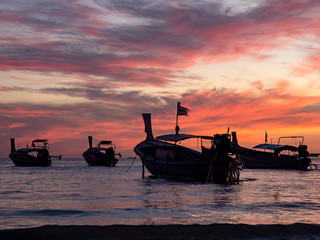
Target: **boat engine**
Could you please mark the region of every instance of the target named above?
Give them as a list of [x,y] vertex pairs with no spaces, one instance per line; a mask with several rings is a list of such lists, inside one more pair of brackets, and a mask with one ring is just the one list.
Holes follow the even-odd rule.
[[309,152],[307,150],[307,145],[299,145],[298,149],[299,157],[303,157],[304,158],[309,156]]
[[231,142],[228,134],[215,134],[214,137],[214,142],[218,158],[226,158],[231,150]]

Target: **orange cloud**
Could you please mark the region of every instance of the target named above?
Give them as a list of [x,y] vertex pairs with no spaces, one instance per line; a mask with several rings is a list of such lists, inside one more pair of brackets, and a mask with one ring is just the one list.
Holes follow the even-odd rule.
[[[80,156],[83,150],[87,148],[87,136],[92,135],[97,140],[104,139],[111,140],[118,146],[118,150],[123,152],[124,156],[129,156],[133,154],[132,149],[137,143],[145,138],[144,129],[141,112],[151,112],[154,135],[160,135],[168,133],[174,133],[175,124],[176,104],[178,99],[174,98],[166,99],[166,104],[160,104],[146,105],[147,101],[141,99],[137,94],[136,99],[132,96],[126,105],[121,106],[111,105],[103,105],[94,103],[57,106],[41,106],[33,105],[23,108],[12,105],[10,106],[2,105],[0,115],[2,122],[2,131],[0,139],[5,142],[11,137],[17,137],[17,142],[22,144],[38,137],[48,138],[56,151],[67,156]],[[203,92],[192,92],[184,94],[182,101],[182,105],[191,109],[189,118],[184,116],[179,117],[180,132],[207,135],[226,132],[228,127],[238,132],[241,143],[251,146],[260,141],[265,129],[273,135],[308,133],[310,139],[315,139],[314,134],[320,134],[317,130],[312,133],[311,129],[316,129],[320,124],[320,97],[301,96],[287,93],[281,89],[286,88],[289,83],[282,82],[274,89],[268,89],[264,92],[251,90],[237,92],[226,89],[209,89]],[[3,145],[1,152],[9,151]],[[313,145],[314,152],[318,149]],[[13,124],[13,118],[15,122],[21,125]]]
[[[254,8],[237,13],[223,9],[223,2],[156,2],[146,5],[144,1],[138,1],[124,3],[115,1],[82,1],[57,1],[37,6],[38,12],[34,13],[34,3],[25,4],[7,1],[2,4],[3,12],[0,16],[0,71],[18,71],[20,77],[26,71],[31,71],[38,79],[45,78],[48,72],[75,78],[80,75],[82,80],[65,80],[62,87],[61,81],[35,87],[31,82],[30,87],[0,86],[1,92],[42,92],[58,95],[85,99],[83,103],[58,105],[44,103],[40,105],[33,104],[34,98],[11,104],[0,104],[1,133],[0,140],[6,142],[11,136],[24,143],[38,137],[47,137],[57,151],[66,152],[68,156],[79,156],[83,148],[87,148],[87,135],[93,135],[95,139],[109,138],[128,154],[132,154],[132,148],[139,140],[145,138],[141,112],[151,112],[153,117],[154,133],[158,135],[174,131],[176,102],[180,99],[184,106],[191,108],[190,117],[180,117],[179,121],[182,132],[209,134],[224,132],[229,127],[241,133],[241,140],[245,142],[254,141],[255,137],[267,128],[278,133],[292,131],[312,133],[312,129],[316,129],[313,134],[319,134],[319,124],[320,100],[318,96],[302,96],[295,92],[289,92],[291,85],[290,80],[281,80],[270,89],[266,87],[263,80],[252,80],[249,89],[210,88],[203,91],[197,88],[189,92],[185,89],[171,89],[171,83],[184,82],[184,75],[190,81],[195,78],[186,72],[188,67],[202,63],[234,61],[245,58],[261,61],[267,58],[271,61],[276,51],[296,40],[309,36],[318,36],[320,18],[319,13],[320,5],[319,1],[262,1]],[[314,73],[318,71],[319,54],[314,51],[298,70],[303,74]],[[148,93],[142,86],[155,86],[160,94]],[[8,152],[7,146],[0,146],[1,154]],[[309,82],[314,87],[320,87],[316,82]],[[316,38],[309,41],[316,44]],[[302,46],[294,46],[299,51]],[[175,91],[179,94],[168,94]],[[287,76],[279,76],[280,80]]]

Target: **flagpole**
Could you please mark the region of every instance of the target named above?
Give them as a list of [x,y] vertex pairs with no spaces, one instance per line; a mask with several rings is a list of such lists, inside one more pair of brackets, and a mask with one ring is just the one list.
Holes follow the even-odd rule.
[[180,103],[179,101],[177,104],[176,122],[176,126],[175,129],[177,135],[179,133],[178,118],[178,111]]

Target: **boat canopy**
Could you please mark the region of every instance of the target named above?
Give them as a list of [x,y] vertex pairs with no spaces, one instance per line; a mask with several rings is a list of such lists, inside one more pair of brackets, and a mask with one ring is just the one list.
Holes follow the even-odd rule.
[[100,141],[101,146],[103,144],[107,145],[112,144],[112,141]]
[[265,149],[270,150],[274,150],[274,151],[279,153],[280,152],[284,150],[297,151],[298,149],[297,147],[289,145],[285,145],[271,144],[262,144],[258,145],[252,148]]
[[47,142],[49,140],[47,139],[38,139],[31,141],[37,143],[43,142]]
[[282,147],[285,145],[271,144],[260,144],[252,148],[265,149],[270,150],[274,150],[280,147]]
[[212,136],[203,136],[187,134],[169,134],[167,135],[163,135],[156,137],[156,139],[166,141],[170,141],[174,142],[188,139],[195,138],[199,138],[212,140],[215,138]]

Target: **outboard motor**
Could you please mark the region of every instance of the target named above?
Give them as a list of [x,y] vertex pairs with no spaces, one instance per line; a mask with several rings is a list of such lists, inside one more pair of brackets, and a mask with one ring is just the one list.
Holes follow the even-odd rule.
[[231,142],[228,134],[215,134],[214,136],[214,140],[217,153],[218,157],[220,157],[224,158],[228,156],[228,154],[231,150]]
[[307,145],[299,145],[298,149],[299,157],[307,157],[309,156],[309,152],[307,150]]
[[10,138],[11,144],[11,153],[16,151],[15,144],[15,139],[14,138]]
[[92,136],[88,136],[89,144],[89,148],[92,148]]
[[115,157],[115,153],[113,148],[111,147],[110,147],[106,149],[106,154],[108,158],[113,159]]

